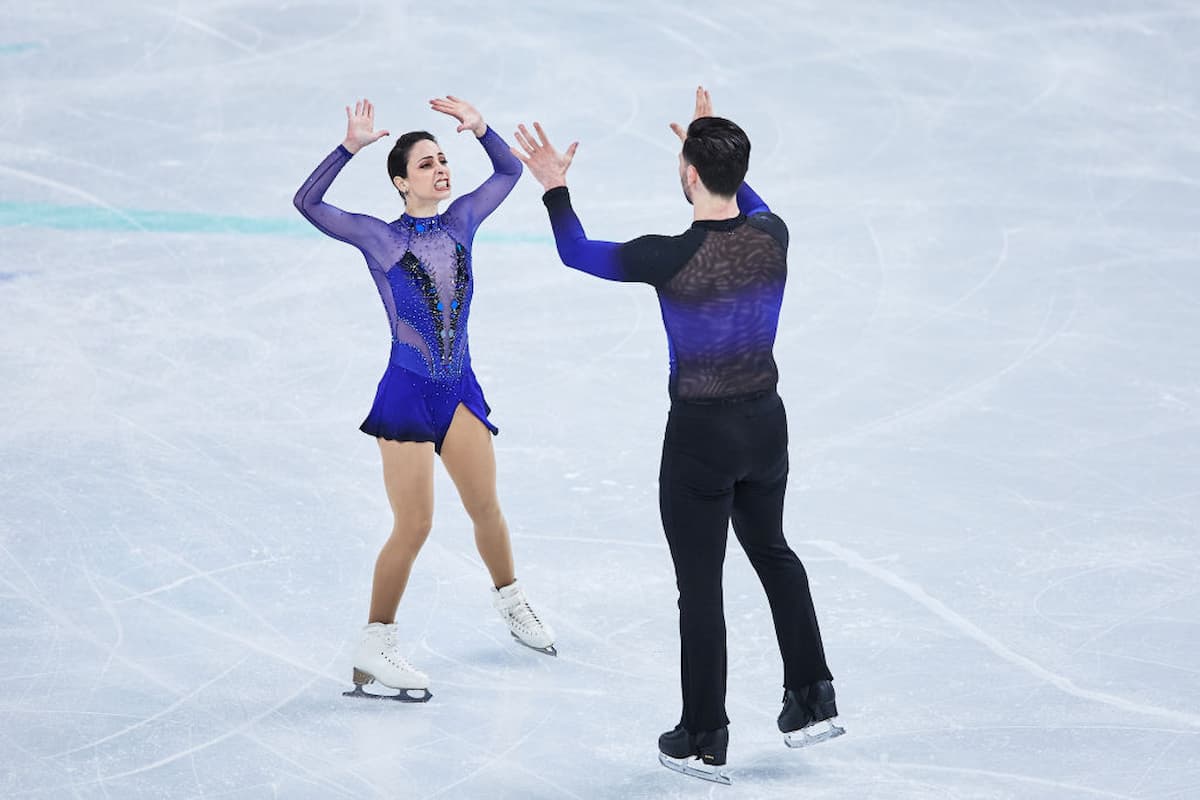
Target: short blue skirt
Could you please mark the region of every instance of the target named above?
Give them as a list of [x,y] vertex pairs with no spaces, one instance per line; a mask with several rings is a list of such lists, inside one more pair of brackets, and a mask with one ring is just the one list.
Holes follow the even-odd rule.
[[462,404],[495,435],[500,431],[487,418],[491,411],[473,372],[468,364],[458,379],[436,380],[390,363],[379,383],[373,406],[359,429],[372,437],[398,441],[433,442],[439,455],[458,405]]

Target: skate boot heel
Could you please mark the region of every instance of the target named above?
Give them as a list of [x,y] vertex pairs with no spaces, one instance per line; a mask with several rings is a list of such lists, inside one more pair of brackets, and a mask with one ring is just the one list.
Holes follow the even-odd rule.
[[353,668],[353,682],[355,686],[362,686],[372,683],[376,680],[372,675],[357,668]]
[[691,777],[728,786],[732,781],[724,769],[728,744],[728,728],[723,728],[692,735],[680,725],[659,737],[659,759],[661,764],[669,769]]
[[829,719],[837,716],[838,713],[835,700],[830,700],[813,704],[813,718],[818,721]]
[[696,735],[696,747],[703,763],[712,766],[724,766],[726,761],[728,746],[728,729],[724,727]]

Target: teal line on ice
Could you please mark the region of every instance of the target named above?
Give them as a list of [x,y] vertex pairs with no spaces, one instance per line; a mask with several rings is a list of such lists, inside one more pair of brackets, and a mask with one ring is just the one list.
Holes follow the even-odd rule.
[[[242,217],[201,213],[126,209],[113,210],[92,206],[69,206],[42,204],[0,202],[0,227],[28,226],[77,231],[117,231],[122,232],[268,235],[306,237],[322,235],[298,215],[295,219]],[[476,238],[480,242],[515,244],[550,244],[552,237],[541,234],[488,232],[480,231]]]
[[24,226],[52,228],[62,230],[86,230],[167,233],[220,233],[305,235],[312,228],[302,220],[260,219],[187,212],[174,212],[122,209],[115,210],[92,206],[69,206],[0,202],[0,226]]
[[44,44],[36,42],[18,42],[16,43],[0,44],[0,55],[16,55],[29,52],[33,52],[44,48]]

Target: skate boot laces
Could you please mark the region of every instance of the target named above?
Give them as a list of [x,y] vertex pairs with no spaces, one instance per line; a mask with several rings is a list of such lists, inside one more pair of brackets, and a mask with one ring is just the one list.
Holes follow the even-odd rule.
[[399,639],[396,634],[395,624],[385,626],[379,645],[381,656],[396,668],[420,675],[423,674],[410,663],[401,652]]
[[522,591],[518,589],[511,598],[505,599],[502,609],[511,624],[528,634],[533,634],[544,627],[541,621],[528,603]]
[[400,651],[398,640],[393,639],[389,642],[383,656],[396,667],[405,671],[416,674],[423,674],[410,663]]
[[504,587],[492,590],[494,606],[508,627],[510,632],[520,643],[551,656],[556,655],[557,651],[554,647],[554,634],[551,628],[543,622],[528,602],[521,586],[516,581]]

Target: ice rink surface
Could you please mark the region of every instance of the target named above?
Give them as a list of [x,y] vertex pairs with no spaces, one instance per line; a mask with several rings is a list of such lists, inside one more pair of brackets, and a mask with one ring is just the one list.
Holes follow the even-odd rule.
[[[1192,2],[645,3],[3,2],[0,64],[0,796],[7,798],[1056,798],[1197,798],[1200,792],[1200,7]],[[537,118],[560,142],[581,141],[570,179],[577,210],[592,237],[615,240],[688,227],[668,122],[687,122],[697,82],[754,140],[749,181],[791,226],[791,276],[776,351],[790,420],[792,465],[786,527],[810,574],[847,736],[811,750],[787,751],[775,727],[782,672],[765,597],[733,538],[726,565],[731,788],[679,777],[656,764],[656,737],[679,719],[675,584],[658,521],[655,478],[666,408],[666,342],[652,289],[599,282],[558,263],[537,185],[528,174],[476,239],[472,360],[495,413],[501,494],[523,583],[560,636],[556,661],[513,645],[494,610],[466,516],[439,466],[435,531],[418,560],[399,615],[411,659],[431,674],[435,699],[422,707],[343,700],[375,555],[390,526],[375,442],[357,431],[388,358],[388,325],[360,254],[311,230],[290,205],[293,191],[344,135],[344,105],[367,96],[392,134],[423,127],[441,136],[461,194],[490,172],[482,150],[425,102],[448,92],[472,101],[502,136]],[[391,219],[400,213],[380,143],[357,155],[328,195],[335,205]]]

